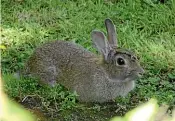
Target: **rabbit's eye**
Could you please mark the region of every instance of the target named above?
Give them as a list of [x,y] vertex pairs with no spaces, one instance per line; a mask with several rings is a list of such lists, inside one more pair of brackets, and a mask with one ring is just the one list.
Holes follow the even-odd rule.
[[120,58],[118,58],[117,61],[118,65],[124,65],[125,63],[124,59]]

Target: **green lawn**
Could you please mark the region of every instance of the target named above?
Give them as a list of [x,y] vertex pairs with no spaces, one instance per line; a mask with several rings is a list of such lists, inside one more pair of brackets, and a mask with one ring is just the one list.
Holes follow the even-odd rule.
[[[51,120],[55,119],[70,120],[106,120],[116,115],[122,115],[129,110],[148,100],[153,97],[157,99],[160,104],[166,103],[166,104],[170,105],[170,111],[175,105],[175,1],[171,0],[167,0],[163,5],[154,0],[71,0],[2,0],[1,3],[1,56],[1,61],[2,75],[4,82],[4,90],[10,97],[23,105],[41,117],[47,118]],[[142,79],[136,81],[136,88],[125,97],[116,98],[116,102],[112,104],[83,104],[76,101],[75,94],[69,92],[63,87],[58,85],[54,88],[39,85],[35,79],[24,78],[18,79],[14,78],[14,73],[22,69],[26,61],[33,51],[37,47],[48,41],[57,40],[67,40],[74,41],[91,51],[95,52],[94,48],[92,48],[90,34],[92,30],[97,29],[105,32],[104,21],[105,18],[111,18],[114,22],[117,28],[119,44],[120,47],[133,50],[138,56],[142,65],[146,71],[146,73]]]

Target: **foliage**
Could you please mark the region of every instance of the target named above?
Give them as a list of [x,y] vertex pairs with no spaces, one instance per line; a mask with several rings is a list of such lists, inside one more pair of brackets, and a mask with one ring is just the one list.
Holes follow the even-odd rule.
[[154,99],[150,99],[152,100],[148,100],[150,101],[146,103],[141,105],[134,109],[126,113],[124,117],[114,117],[114,118],[110,120],[113,121],[171,121],[175,120],[175,109],[173,115],[171,116],[166,112],[167,110],[167,106],[163,106],[159,107],[156,100]]
[[[0,120],[3,121],[13,121],[11,120],[18,121],[35,121],[36,119],[36,117],[34,115],[30,114],[30,112],[26,110],[20,105],[16,103],[15,102],[10,100],[4,93],[1,88],[0,95],[1,95],[0,102]],[[0,79],[0,86],[2,86],[1,83],[1,76]]]

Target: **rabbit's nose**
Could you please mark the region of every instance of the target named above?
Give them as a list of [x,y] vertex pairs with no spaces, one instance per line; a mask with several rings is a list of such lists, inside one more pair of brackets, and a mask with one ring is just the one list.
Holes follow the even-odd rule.
[[140,71],[143,75],[145,72],[143,68],[141,68]]
[[140,66],[138,73],[138,74],[142,76],[145,72],[143,68],[141,67]]

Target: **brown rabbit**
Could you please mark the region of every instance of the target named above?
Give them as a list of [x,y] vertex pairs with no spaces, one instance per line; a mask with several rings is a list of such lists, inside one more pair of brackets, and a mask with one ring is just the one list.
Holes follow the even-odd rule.
[[97,55],[85,49],[81,46],[71,42],[65,41],[56,41],[48,43],[36,49],[32,56],[30,58],[26,65],[26,72],[33,75],[38,78],[43,82],[47,83],[51,85],[56,85],[56,81],[72,91],[76,91],[79,96],[77,97],[79,101],[86,102],[106,102],[110,101],[114,99],[119,95],[123,96],[125,95],[134,88],[134,80],[140,76],[144,71],[139,64],[137,59],[135,55],[129,51],[122,49],[118,49],[117,46],[116,34],[115,27],[113,23],[110,19],[106,19],[105,23],[107,30],[108,36],[108,40],[107,42],[103,32],[97,31],[92,31],[92,35],[91,33],[93,43],[98,51],[100,52],[102,56]]

